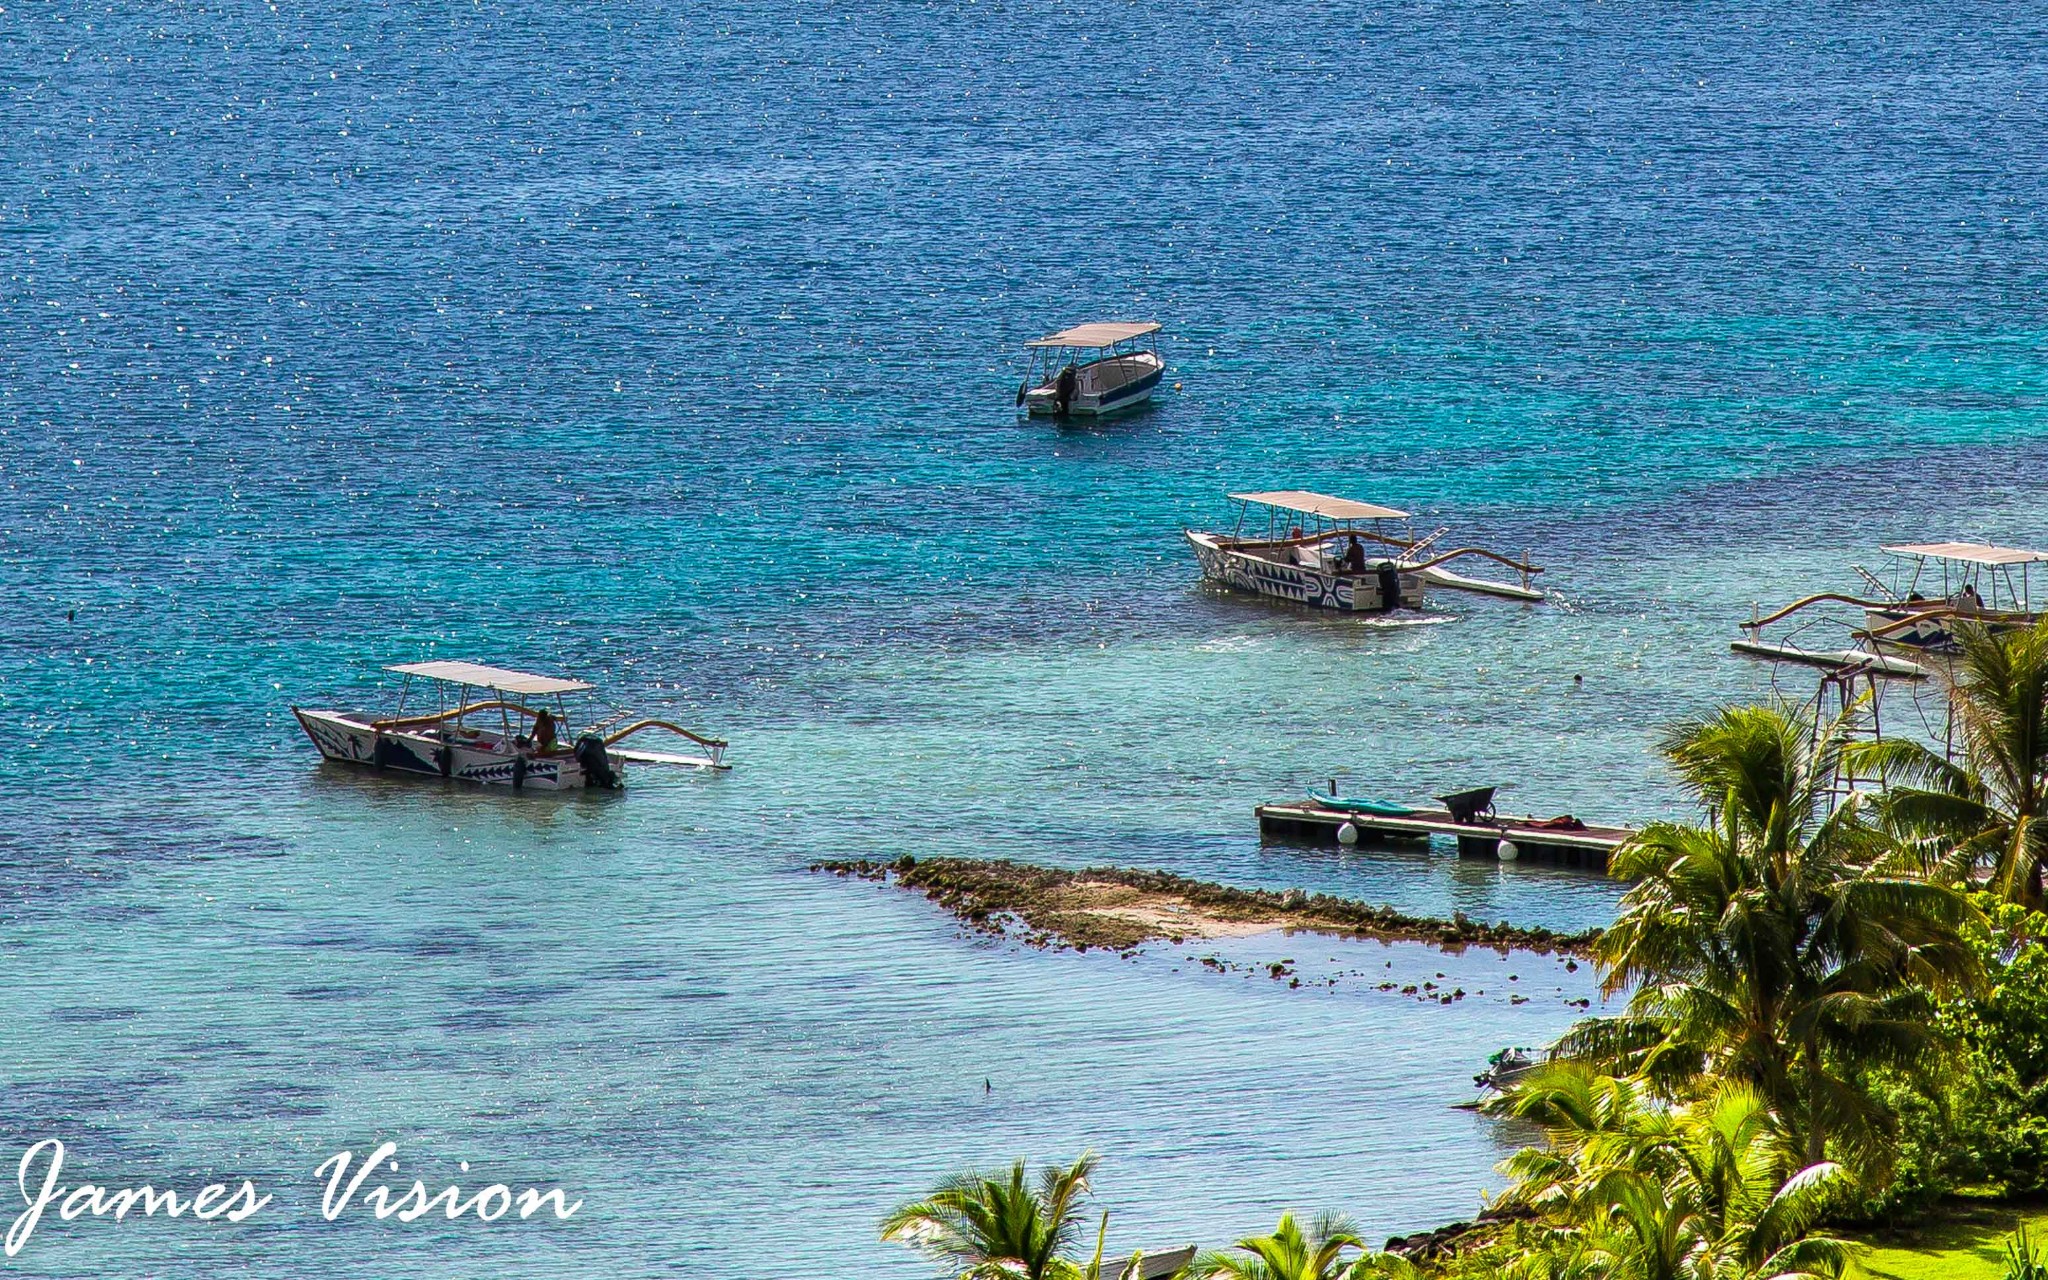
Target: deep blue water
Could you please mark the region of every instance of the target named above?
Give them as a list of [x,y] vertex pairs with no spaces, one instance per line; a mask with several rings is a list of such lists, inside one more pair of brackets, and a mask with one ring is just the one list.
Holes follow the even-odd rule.
[[[63,1136],[89,1176],[120,1183],[252,1175],[281,1199],[244,1227],[49,1221],[6,1270],[32,1276],[929,1275],[873,1231],[881,1214],[959,1166],[1099,1151],[1113,1247],[1242,1235],[1286,1209],[1348,1208],[1375,1237],[1469,1214],[1513,1137],[1448,1106],[1486,1051],[1555,1034],[1588,981],[1550,962],[1269,936],[1201,949],[1342,974],[1334,989],[1211,973],[1171,947],[1131,962],[971,941],[917,897],[803,873],[815,857],[957,853],[1160,866],[1239,884],[1327,888],[1417,909],[1583,927],[1612,912],[1612,885],[1544,868],[1261,847],[1249,809],[1341,771],[1349,788],[1405,795],[1499,780],[1518,807],[1628,819],[1685,812],[1651,752],[1660,725],[1723,700],[1767,693],[1774,673],[1725,653],[1750,606],[1835,586],[1897,538],[2044,539],[2044,20],[2039,6],[1152,6],[1087,3],[688,6],[0,7],[0,705],[11,731],[0,852],[0,1173],[39,1137]],[[625,797],[511,801],[321,771],[287,707],[379,698],[379,667],[432,654],[570,672],[733,739],[729,777],[639,776]],[[1392,503],[1548,566],[1553,607],[1444,597],[1433,621],[1394,626],[1266,609],[1197,587],[1179,530],[1229,519],[1224,491],[1294,485]],[[1012,418],[1020,343],[1073,320],[1156,316],[1176,387],[1128,419],[1065,429]],[[320,1222],[311,1167],[386,1136],[402,1142],[405,1176],[563,1184],[587,1207],[559,1227]],[[1377,991],[1369,970],[1422,982],[1441,970],[1483,996],[1444,1008]]]

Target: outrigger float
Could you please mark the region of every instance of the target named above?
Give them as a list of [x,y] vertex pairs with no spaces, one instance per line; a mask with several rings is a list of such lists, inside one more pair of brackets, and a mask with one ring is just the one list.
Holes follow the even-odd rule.
[[1106,415],[1135,407],[1149,399],[1163,379],[1165,364],[1153,337],[1162,327],[1156,322],[1094,322],[1074,327],[1027,343],[1028,363],[1025,379],[1016,392],[1019,409],[1030,416]]
[[[729,769],[723,758],[727,744],[661,719],[634,719],[623,711],[579,731],[572,730],[565,697],[594,688],[588,683],[457,661],[431,661],[384,668],[405,677],[393,713],[383,718],[365,712],[291,708],[303,730],[325,759],[373,768],[525,790],[617,789],[624,787],[624,766],[628,762],[713,770]],[[653,729],[682,737],[702,751],[665,752],[621,747],[622,740]],[[406,711],[416,677],[434,690],[433,710]],[[472,701],[472,691],[495,695]]]
[[[1535,603],[1546,599],[1531,579],[1543,570],[1530,563],[1526,552],[1520,561],[1478,546],[1440,550],[1447,527],[1416,539],[1408,512],[1313,492],[1292,490],[1230,494],[1239,505],[1239,519],[1232,534],[1185,530],[1206,579],[1225,587],[1282,600],[1344,611],[1378,613],[1422,608],[1427,585]],[[1491,560],[1517,571],[1520,584],[1467,577],[1444,566],[1467,556]],[[1256,513],[1265,513],[1265,532],[1246,533],[1249,522],[1256,531]]]
[[[1958,649],[1957,626],[1971,623],[1998,632],[2032,625],[2041,617],[2030,602],[2030,565],[2048,562],[2048,552],[1962,542],[1886,545],[1880,550],[1894,558],[1889,579],[1855,565],[1870,592],[1866,595],[1820,592],[1766,614],[1758,610],[1741,627],[1744,636],[1730,644],[1734,652],[1839,671],[1851,669],[1892,678],[1923,679]],[[1844,649],[1813,641],[1816,628],[1842,626],[1852,643]],[[1860,626],[1820,612],[1808,612],[1830,604],[1860,610]],[[1778,639],[1765,639],[1765,628],[1790,622]]]

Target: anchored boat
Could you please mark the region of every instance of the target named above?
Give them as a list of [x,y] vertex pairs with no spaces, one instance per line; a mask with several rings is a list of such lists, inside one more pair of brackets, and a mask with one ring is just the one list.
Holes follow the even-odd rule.
[[[1879,675],[1918,678],[1930,674],[1929,665],[1957,651],[1956,627],[1972,623],[1997,632],[2032,625],[2041,615],[2030,604],[2030,565],[2048,562],[2048,552],[1964,542],[1886,545],[1880,549],[1893,559],[1888,577],[1854,566],[1868,590],[1863,594],[1820,592],[1741,624],[1744,636],[1730,645],[1736,652],[1835,669],[1854,667]],[[1860,624],[1821,609],[1831,604],[1859,611]],[[1765,629],[1783,623],[1776,639],[1766,639]],[[1849,644],[1840,648],[1832,641],[1844,631]]]
[[1502,1047],[1488,1057],[1486,1069],[1474,1077],[1474,1083],[1483,1090],[1502,1091],[1536,1070],[1540,1064],[1536,1050],[1527,1046]]
[[[387,717],[356,711],[292,709],[303,730],[326,759],[373,768],[523,789],[623,788],[627,761],[723,771],[726,743],[660,719],[633,719],[625,712],[578,730],[573,729],[565,696],[593,689],[589,683],[457,661],[431,661],[384,668],[405,677],[395,706]],[[624,739],[651,730],[665,731],[693,743],[693,750],[661,752],[619,746]],[[431,691],[431,711],[423,695],[408,715],[415,679]]]
[[[1449,530],[1440,528],[1425,538],[1414,538],[1409,512],[1303,490],[1229,494],[1239,505],[1239,520],[1231,535],[1191,530],[1184,532],[1208,580],[1230,588],[1297,603],[1354,612],[1383,612],[1423,608],[1426,585],[1535,602],[1546,597],[1530,583],[1540,568],[1479,547],[1436,550]],[[1466,556],[1490,559],[1518,571],[1520,584],[1465,577],[1444,566]],[[1258,515],[1265,515],[1265,531],[1257,531]]]
[[1017,394],[1018,407],[1031,416],[1105,415],[1131,408],[1148,400],[1163,378],[1164,362],[1157,350],[1154,336],[1162,326],[1153,322],[1097,322],[1080,325],[1026,344],[1029,364]]

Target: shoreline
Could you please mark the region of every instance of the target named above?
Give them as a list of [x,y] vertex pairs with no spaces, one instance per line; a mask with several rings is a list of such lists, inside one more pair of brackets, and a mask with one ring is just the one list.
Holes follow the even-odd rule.
[[895,861],[827,860],[811,863],[809,871],[883,882],[918,891],[973,930],[1047,949],[1132,951],[1146,942],[1246,936],[1280,929],[1376,940],[1422,942],[1448,950],[1476,946],[1587,958],[1601,931],[1562,933],[1545,928],[1481,923],[1456,912],[1451,920],[1407,915],[1390,907],[1296,889],[1281,891],[1241,889],[1158,871],[1107,866],[1072,870],[1011,861],[944,857],[919,860],[908,855]]

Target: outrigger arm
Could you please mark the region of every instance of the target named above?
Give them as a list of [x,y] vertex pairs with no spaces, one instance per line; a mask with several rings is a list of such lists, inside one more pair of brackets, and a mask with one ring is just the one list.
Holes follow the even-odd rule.
[[[622,758],[644,763],[681,765],[689,767],[722,769],[729,768],[722,760],[729,743],[725,740],[702,735],[670,721],[646,717],[600,738],[608,749],[615,747],[625,738],[649,729],[667,730],[705,748],[709,756],[682,755],[629,749],[617,753]],[[536,720],[542,712],[518,702],[492,699],[467,704],[441,712],[373,721],[370,727],[377,733],[395,732],[458,720],[473,713],[501,709]]]
[[[1840,603],[1866,609],[1886,609],[1896,607],[1897,601],[1880,602],[1863,600],[1840,593],[1825,592],[1814,594],[1794,602],[1764,617],[1753,617],[1751,621],[1739,625],[1744,629],[1752,632],[1817,603],[1830,602]],[[1921,614],[1914,617],[1926,616]]]
[[1866,632],[1873,638],[1881,639],[1895,632],[1909,629],[1919,622],[1942,618],[1965,620],[1997,621],[2028,616],[2007,611],[1961,609],[1949,600],[1924,601],[1925,607],[1914,609],[1899,601],[1870,601],[1835,592],[1822,592],[1800,599],[1771,613],[1739,624],[1742,629],[1754,633],[1762,628],[1815,604],[1833,602],[1870,610],[1905,610],[1899,617]]
[[[1403,572],[1430,573],[1430,580],[1439,587],[1528,600],[1542,600],[1544,595],[1532,585],[1532,576],[1544,572],[1544,568],[1533,565],[1527,552],[1520,560],[1482,547],[1463,547],[1433,555],[1423,562],[1402,562]],[[1366,529],[1342,528],[1334,531],[1325,530],[1293,537],[1260,540],[1263,545],[1294,546],[1321,543],[1338,536],[1348,536],[1385,545],[1412,555],[1424,551],[1446,531],[1441,529],[1424,539],[1413,541]],[[1489,559],[1515,570],[1521,578],[1521,587],[1464,577],[1438,568],[1448,561],[1474,555]]]
[[[1425,561],[1405,567],[1407,571],[1420,574],[1437,587],[1539,603],[1545,599],[1544,593],[1533,587],[1532,577],[1545,570],[1532,564],[1527,553],[1519,561],[1488,549],[1476,547],[1463,547],[1435,555]],[[1441,567],[1447,562],[1464,556],[1477,556],[1494,561],[1516,570],[1521,580],[1521,586],[1482,579],[1469,578]]]
[[641,720],[605,736],[603,740],[609,749],[628,737],[647,729],[664,729],[708,749],[708,757],[681,756],[663,752],[624,750],[617,753],[623,758],[646,763],[674,764],[700,768],[725,769],[723,754],[728,745],[727,741],[701,735],[669,721],[651,718]]

